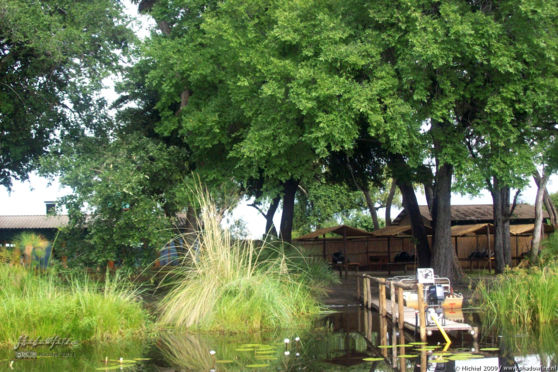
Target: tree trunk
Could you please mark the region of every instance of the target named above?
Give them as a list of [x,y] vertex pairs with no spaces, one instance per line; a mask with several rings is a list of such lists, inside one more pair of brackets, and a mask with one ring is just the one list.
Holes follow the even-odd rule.
[[510,187],[502,187],[502,199],[503,231],[503,249],[504,263],[505,267],[511,267],[512,262],[511,255],[511,247],[510,224],[511,213],[510,198]]
[[367,205],[373,222],[374,230],[378,230],[380,228],[378,218],[377,212],[375,208],[374,203],[371,198],[369,190],[365,189],[362,189],[363,194],[364,194]]
[[556,228],[558,228],[558,211],[551,198],[549,194],[547,189],[545,188],[543,196],[543,200],[544,204],[546,210],[549,215],[550,223]]
[[440,167],[436,173],[436,178],[434,196],[432,203],[433,238],[432,245],[432,266],[436,274],[442,276],[450,278],[450,280],[456,282],[460,280],[463,274],[452,244],[451,229],[451,186],[453,170],[453,166],[445,164]]
[[[550,196],[546,187],[546,185],[543,189],[543,200],[544,206],[549,216],[550,222],[554,227],[558,227],[558,212]],[[539,175],[536,172],[533,177],[538,188],[541,188]],[[548,183],[548,178],[547,181]]]
[[400,189],[402,196],[403,205],[407,213],[410,217],[413,236],[416,241],[418,260],[418,267],[430,267],[431,261],[431,254],[423,219],[421,214],[412,184],[408,181],[397,180],[395,181]]
[[273,219],[276,211],[279,205],[281,199],[279,195],[273,199],[267,212],[265,216],[266,220],[266,226],[265,231],[266,231],[265,235],[270,235],[276,237],[278,237],[277,231],[273,222]]
[[396,188],[397,187],[396,183],[394,179],[392,179],[389,193],[386,201],[385,220],[386,226],[390,226],[391,224],[391,208],[395,194]]
[[495,228],[494,239],[495,269],[497,273],[502,273],[506,266],[511,266],[511,256],[510,237],[509,220],[511,215],[510,210],[510,204],[509,200],[510,194],[510,188],[505,186],[500,186],[498,178],[494,175],[491,190],[493,202],[493,208],[494,230]]
[[280,232],[280,236],[283,241],[290,243],[292,240],[292,231],[294,211],[294,205],[295,197],[298,186],[298,181],[291,179],[286,181],[284,185],[283,208],[281,220]]
[[534,224],[533,237],[531,243],[531,256],[534,258],[538,257],[540,249],[540,245],[542,236],[543,209],[542,211],[544,193],[546,189],[546,185],[548,180],[548,176],[543,168],[542,176],[536,170],[534,177],[538,187],[537,190],[535,204],[535,219]]
[[495,269],[497,273],[502,273],[505,267],[503,253],[503,224],[502,207],[501,194],[499,190],[495,187],[491,192],[493,200],[493,212],[494,230],[495,228],[494,237]]
[[432,185],[427,183],[423,183],[424,190],[425,192],[425,196],[427,203],[428,208],[431,215],[433,214],[434,194],[434,190]]

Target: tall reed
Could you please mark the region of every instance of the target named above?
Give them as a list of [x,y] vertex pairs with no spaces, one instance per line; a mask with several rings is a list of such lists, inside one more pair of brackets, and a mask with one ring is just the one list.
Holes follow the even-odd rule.
[[536,266],[528,269],[518,269],[510,270],[496,278],[494,282],[488,284],[483,282],[477,287],[482,299],[481,306],[485,320],[492,324],[506,328],[512,327],[525,330],[539,330],[546,325],[558,322],[558,266],[550,265],[543,267]]
[[306,316],[319,313],[321,309],[315,294],[323,287],[314,278],[313,272],[324,272],[314,266],[320,263],[312,263],[302,257],[299,252],[288,254],[282,245],[274,245],[267,242],[257,245],[250,241],[237,241],[232,239],[230,233],[221,227],[221,217],[206,191],[198,191],[201,216],[198,225],[203,227],[196,235],[185,237],[185,254],[181,263],[173,272],[174,278],[170,292],[161,302],[161,311],[160,322],[165,325],[211,330],[246,331],[292,326],[302,323]]
[[0,344],[14,344],[20,336],[26,335],[32,338],[57,336],[72,338],[78,341],[118,339],[122,337],[145,332],[149,322],[148,315],[137,300],[134,290],[124,287],[118,274],[114,277],[107,277],[103,285],[91,280],[85,275],[71,276],[64,283],[55,272],[51,270],[45,273],[36,273],[21,267],[0,264]]

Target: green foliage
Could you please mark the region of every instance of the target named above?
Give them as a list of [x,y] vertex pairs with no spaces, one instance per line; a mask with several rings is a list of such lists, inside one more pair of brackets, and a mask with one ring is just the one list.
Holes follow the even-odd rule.
[[93,130],[94,119],[103,115],[104,100],[94,94],[101,88],[101,80],[118,69],[118,64],[125,54],[132,34],[126,27],[119,0],[70,1],[65,0],[43,1],[4,0],[0,4],[0,91],[0,130],[2,137],[0,144],[0,184],[10,188],[12,178],[26,178],[28,172],[36,165],[35,161],[55,139],[80,134],[84,125]]
[[305,193],[299,193],[295,203],[295,215],[293,223],[293,230],[296,235],[302,235],[312,231],[319,227],[325,227],[334,226],[340,224],[342,214],[349,214],[351,211],[364,208],[364,203],[361,192],[353,191],[344,184],[330,184],[325,182],[312,182]]
[[550,194],[550,197],[552,201],[555,206],[558,206],[558,192],[554,192],[556,193]]
[[45,168],[61,171],[60,183],[72,187],[74,193],[60,200],[68,209],[71,225],[63,237],[69,242],[65,252],[69,259],[89,264],[104,264],[108,260],[121,260],[123,265],[151,264],[157,256],[156,247],[160,247],[173,236],[173,221],[171,217],[186,204],[187,197],[184,193],[184,180],[183,165],[186,161],[182,152],[176,148],[136,134],[130,135],[112,140],[104,139],[84,138],[72,148],[65,148],[65,157],[48,159],[51,163],[45,162]]
[[97,341],[116,339],[127,336],[144,334],[148,323],[148,316],[137,301],[137,293],[123,282],[118,273],[113,277],[107,276],[104,283],[93,282],[85,275],[66,277],[66,283],[61,280],[57,273],[51,270],[40,275],[20,267],[0,264],[0,345],[14,344],[21,335],[26,335],[32,338],[53,336],[68,337],[80,342],[92,340]]
[[[358,228],[367,231],[374,231],[374,226],[372,220],[369,214],[366,210],[354,210],[342,215],[342,224],[349,226]],[[380,218],[379,217],[379,222],[380,228],[385,227],[385,220]]]
[[185,237],[184,241],[195,241],[185,246],[186,254],[181,265],[173,271],[174,281],[173,286],[168,294],[161,302],[161,311],[160,324],[208,330],[243,331],[252,331],[300,325],[308,321],[308,316],[319,313],[320,307],[314,296],[321,288],[322,283],[311,275],[321,271],[310,268],[321,263],[309,263],[298,254],[293,258],[280,247],[274,247],[265,241],[260,247],[249,241],[234,241],[228,232],[221,229],[219,214],[205,192],[200,191],[199,195],[202,212],[200,224],[204,228],[193,238]]
[[552,265],[550,264],[558,265],[558,233],[552,233],[547,239],[542,242],[543,248],[540,253],[539,258],[541,266],[548,265]]
[[[265,182],[264,190],[275,190],[269,197],[276,197],[279,183],[292,179],[307,185],[313,182],[313,175],[322,173],[321,161],[332,151],[351,149],[361,130],[361,122],[365,123],[364,131],[383,138],[398,151],[403,151],[416,136],[420,122],[409,122],[410,107],[398,97],[396,73],[390,65],[381,63],[377,34],[372,30],[365,30],[367,9],[362,3],[316,2],[283,2],[235,0],[222,2],[172,1],[156,2],[150,12],[156,20],[168,24],[170,32],[154,34],[146,43],[146,56],[154,65],[148,76],[150,87],[157,90],[159,97],[157,108],[162,114],[155,131],[164,136],[181,138],[191,151],[191,160],[215,176],[225,174],[244,184],[253,179],[261,179]],[[188,104],[182,108],[181,101],[184,93],[188,93]],[[185,3],[190,11],[182,13]]]

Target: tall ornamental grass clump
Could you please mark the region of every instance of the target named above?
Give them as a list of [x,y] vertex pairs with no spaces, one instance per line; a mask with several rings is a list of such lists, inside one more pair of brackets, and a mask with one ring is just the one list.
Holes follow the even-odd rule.
[[55,336],[71,338],[79,342],[86,341],[104,341],[144,333],[149,320],[147,313],[137,300],[137,295],[135,291],[123,285],[118,273],[111,279],[108,274],[104,283],[98,283],[91,280],[85,275],[79,276],[70,276],[63,282],[56,272],[51,270],[41,273],[37,273],[19,266],[0,264],[0,345],[13,344],[23,335],[33,338],[45,338]]
[[235,332],[298,326],[309,320],[309,316],[320,312],[321,307],[316,297],[323,291],[325,282],[334,276],[322,268],[323,263],[311,262],[294,250],[289,254],[282,245],[276,245],[266,242],[257,245],[250,241],[237,241],[232,239],[230,233],[221,227],[219,213],[206,192],[200,192],[201,217],[198,225],[203,227],[200,232],[182,240],[192,242],[185,244],[185,254],[181,263],[173,272],[172,288],[161,302],[161,311],[160,322],[167,326],[193,328],[201,330],[230,331]]

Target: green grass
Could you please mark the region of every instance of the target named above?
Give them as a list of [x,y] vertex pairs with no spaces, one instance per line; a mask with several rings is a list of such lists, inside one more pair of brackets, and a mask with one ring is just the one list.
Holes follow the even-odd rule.
[[558,323],[558,234],[553,234],[543,242],[543,249],[539,257],[531,262],[531,267],[510,269],[493,281],[481,282],[477,289],[477,293],[481,299],[481,305],[485,326],[496,326],[504,330],[512,329],[539,332],[543,331],[546,326],[551,326]]
[[105,341],[133,335],[140,335],[144,333],[149,322],[148,315],[137,300],[137,292],[124,286],[122,280],[117,274],[111,279],[108,275],[104,283],[93,282],[86,276],[71,276],[62,281],[55,271],[50,270],[44,273],[37,273],[18,266],[0,264],[0,345],[14,344],[21,335],[26,335],[31,338],[56,336],[71,338],[77,341]]
[[275,245],[265,242],[259,246],[249,241],[234,241],[228,232],[221,228],[219,213],[205,192],[199,192],[202,214],[199,225],[204,229],[193,237],[186,237],[186,240],[198,242],[185,246],[187,253],[182,262],[173,273],[173,287],[161,302],[160,323],[166,326],[182,327],[200,329],[239,332],[297,326],[308,320],[310,315],[315,315],[321,311],[321,307],[316,298],[323,288],[323,283],[333,278],[333,274],[323,267],[323,263],[309,261],[293,248],[286,249],[281,245]]
[[482,312],[487,322],[506,328],[512,327],[525,330],[539,330],[546,325],[558,322],[558,266],[554,265],[541,267],[537,266],[526,269],[513,269],[497,277],[493,282],[488,284],[483,282],[476,288],[480,295]]

